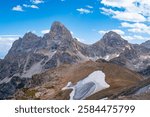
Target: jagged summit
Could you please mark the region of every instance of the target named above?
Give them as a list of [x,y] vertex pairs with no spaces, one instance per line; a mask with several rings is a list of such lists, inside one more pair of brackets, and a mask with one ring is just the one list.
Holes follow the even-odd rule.
[[72,38],[70,31],[61,23],[57,21],[55,21],[52,25],[51,27],[50,34],[52,38],[57,39],[62,39],[60,38],[65,39],[70,38],[68,39]]
[[141,44],[143,46],[147,48],[150,48],[150,40],[147,41]]
[[37,35],[31,32],[27,32],[23,37],[23,39],[37,39],[39,37]]
[[105,34],[106,35],[114,36],[117,37],[115,36],[121,37],[119,34],[113,31],[110,31]]
[[128,42],[125,40],[118,34],[115,32],[111,31],[107,33],[106,33],[101,40],[104,44],[108,45],[113,47],[114,46],[126,45]]
[[58,21],[54,21],[52,24],[51,28],[53,28],[57,26],[60,27],[65,27],[62,23]]

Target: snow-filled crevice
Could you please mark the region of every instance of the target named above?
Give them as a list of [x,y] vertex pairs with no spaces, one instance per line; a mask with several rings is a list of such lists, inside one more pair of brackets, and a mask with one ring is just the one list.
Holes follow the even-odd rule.
[[73,89],[71,93],[70,94],[70,100],[81,100],[86,98],[97,92],[105,89],[110,87],[110,85],[106,83],[105,78],[105,74],[101,71],[94,71],[94,72],[90,74],[85,78],[84,79],[77,82],[76,85],[74,85],[70,82],[68,82],[67,86],[66,86],[61,90],[72,89]]

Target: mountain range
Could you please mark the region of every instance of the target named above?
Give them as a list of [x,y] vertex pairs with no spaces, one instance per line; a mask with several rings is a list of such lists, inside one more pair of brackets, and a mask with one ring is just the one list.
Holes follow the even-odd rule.
[[[61,92],[60,88],[61,89],[69,80],[77,84],[77,79],[80,80],[87,76],[89,73],[97,69],[105,71],[106,75],[106,80],[112,84],[114,83],[118,85],[112,87],[119,87],[115,89],[110,88],[108,92],[115,93],[113,92],[123,88],[128,87],[150,77],[150,41],[145,42],[140,45],[136,44],[132,44],[125,40],[118,34],[112,31],[105,34],[100,40],[93,44],[89,45],[79,42],[76,38],[72,37],[70,32],[64,25],[59,22],[54,22],[51,27],[50,32],[46,34],[42,37],[37,36],[31,32],[26,33],[23,37],[15,41],[12,46],[8,53],[4,59],[0,60],[0,99],[9,99],[13,96],[13,99],[19,99],[20,95],[20,92],[35,93],[36,88],[39,87],[41,88],[37,90],[42,90],[49,93],[47,94],[55,94],[47,98],[37,96],[37,98],[44,99],[68,99],[67,95],[68,93]],[[50,83],[49,87],[53,87],[57,89],[56,91],[42,88],[47,84],[45,83]],[[126,81],[126,85],[118,86],[120,82],[123,82]],[[31,99],[34,97],[22,96],[23,99]],[[115,73],[107,68],[112,68],[114,71],[117,70]],[[118,77],[119,80],[112,79],[112,77]],[[80,76],[74,74],[79,71]],[[71,68],[76,70],[70,70],[70,73],[67,73]],[[118,71],[123,74],[124,76],[120,75]],[[88,66],[83,67],[85,63]],[[85,68],[88,70],[84,73]],[[67,79],[65,73],[68,74]],[[79,65],[81,67],[75,67]],[[64,80],[63,82],[58,80]],[[97,97],[103,97],[102,95]],[[92,67],[91,70],[87,71]],[[97,99],[96,97],[92,99]],[[61,72],[64,71],[64,73]],[[62,95],[59,94],[62,93]]]

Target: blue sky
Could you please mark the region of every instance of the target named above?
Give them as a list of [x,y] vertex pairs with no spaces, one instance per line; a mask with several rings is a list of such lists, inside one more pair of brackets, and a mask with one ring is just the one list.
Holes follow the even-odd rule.
[[111,30],[112,30],[118,33],[125,39],[132,43],[141,43],[149,39],[150,33],[150,1],[144,0],[86,0],[2,0],[0,3],[0,58],[4,57],[10,48],[14,40],[18,39],[18,37],[22,37],[25,33],[31,31],[36,34],[40,36],[49,31],[49,30],[53,21],[59,21],[63,23],[72,33],[73,37],[77,38],[81,41],[85,43],[90,44],[100,40],[103,34]]

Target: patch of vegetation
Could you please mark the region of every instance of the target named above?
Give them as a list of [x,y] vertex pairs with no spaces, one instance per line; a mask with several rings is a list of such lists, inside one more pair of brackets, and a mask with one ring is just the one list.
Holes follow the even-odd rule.
[[35,93],[39,92],[38,91],[34,89],[32,89],[24,88],[23,91],[25,93],[26,97],[36,98],[35,97]]

